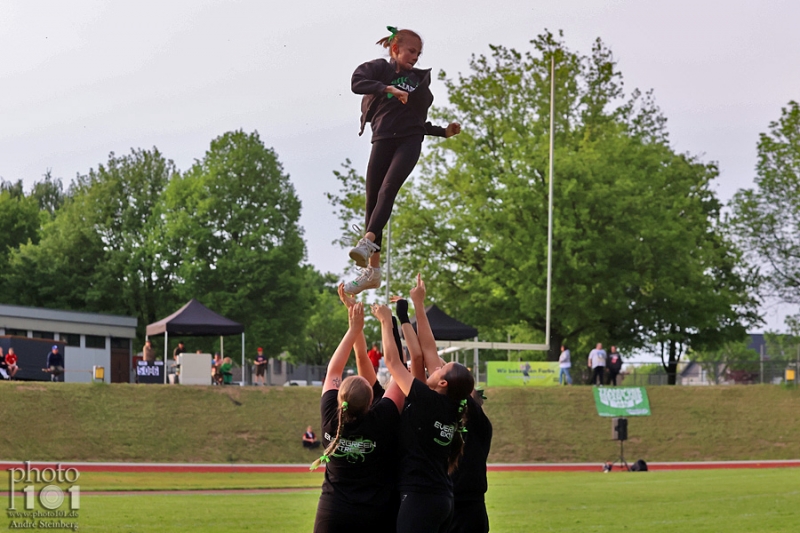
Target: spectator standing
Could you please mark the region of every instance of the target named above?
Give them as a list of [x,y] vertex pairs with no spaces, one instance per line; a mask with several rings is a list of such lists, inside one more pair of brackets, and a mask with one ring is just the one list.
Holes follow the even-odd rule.
[[178,361],[179,357],[182,353],[186,353],[187,351],[182,341],[180,341],[177,346],[173,352],[173,357],[176,362]]
[[215,385],[223,385],[223,378],[221,368],[222,363],[222,359],[220,353],[216,352],[213,357],[211,366],[212,384]]
[[232,378],[232,361],[230,357],[225,357],[222,364],[220,368],[221,368],[223,379],[223,385],[229,385],[233,383]]
[[[561,353],[559,359],[559,365],[560,369],[559,376],[559,383],[562,384],[572,385],[572,379],[570,374],[571,362],[571,358],[570,351],[563,345],[561,345]],[[564,379],[562,382],[562,377]]]
[[302,444],[304,448],[314,449],[320,447],[320,441],[316,439],[315,433],[313,432],[313,428],[309,425],[302,438]]
[[47,357],[47,367],[44,371],[51,373],[51,381],[58,382],[63,381],[64,367],[64,356],[60,353],[58,345],[53,345],[50,352]]
[[[8,353],[5,357],[5,366],[6,364],[8,374],[10,379],[14,379],[14,375],[15,376],[19,369],[17,364],[18,360],[17,356],[15,353],[14,348],[9,348]],[[2,353],[0,349],[0,354]]]
[[591,383],[594,385],[604,385],[604,376],[606,360],[606,353],[602,346],[602,343],[597,343],[596,348],[591,351],[588,358],[588,365],[592,370],[592,379]]
[[257,385],[260,379],[262,387],[265,385],[265,378],[267,363],[267,359],[263,352],[263,348],[259,347],[257,350],[257,354],[254,362],[256,373],[254,384]]
[[153,348],[150,339],[146,340],[146,341],[142,351],[143,355],[143,360],[146,362],[151,362],[155,361],[155,352]]
[[608,359],[609,381],[609,385],[613,386],[617,386],[617,378],[621,371],[622,367],[622,359],[615,346],[611,346],[609,355]]
[[376,373],[378,372],[380,359],[383,357],[382,353],[378,349],[377,344],[373,343],[372,347],[367,354],[371,362]]

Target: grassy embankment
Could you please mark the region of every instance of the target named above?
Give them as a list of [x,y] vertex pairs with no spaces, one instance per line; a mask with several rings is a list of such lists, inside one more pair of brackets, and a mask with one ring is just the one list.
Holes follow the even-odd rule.
[[[263,388],[61,384],[0,382],[0,460],[307,463],[317,455],[300,447],[300,436],[309,423],[319,432],[318,388],[290,387]],[[630,419],[626,458],[652,461],[800,459],[800,391],[773,386],[739,386],[735,387],[648,387],[653,416]],[[485,407],[494,425],[494,438],[490,462],[599,462],[613,458],[619,447],[610,440],[611,422],[597,416],[590,387],[549,389],[490,389]]]

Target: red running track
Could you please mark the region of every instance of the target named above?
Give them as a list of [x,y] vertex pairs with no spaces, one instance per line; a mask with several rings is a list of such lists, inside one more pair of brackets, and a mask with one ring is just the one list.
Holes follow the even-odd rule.
[[[309,473],[309,466],[305,464],[209,464],[183,463],[126,463],[94,462],[49,462],[42,461],[22,462],[0,461],[0,470],[35,468],[40,470],[49,468],[56,469],[60,465],[62,470],[74,468],[81,472],[102,472],[115,473],[134,472],[205,473]],[[776,461],[728,461],[706,462],[657,462],[647,463],[650,471],[724,469],[800,467],[800,460],[778,460]],[[488,471],[551,472],[601,472],[603,463],[523,463],[521,464],[488,464]]]

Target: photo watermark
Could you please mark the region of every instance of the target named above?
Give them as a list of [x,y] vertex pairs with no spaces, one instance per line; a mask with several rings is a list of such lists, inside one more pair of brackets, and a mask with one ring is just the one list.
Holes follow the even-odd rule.
[[6,511],[9,522],[8,529],[22,529],[78,530],[77,518],[80,507],[80,486],[76,484],[81,474],[75,467],[64,469],[59,462],[54,467],[40,468],[32,467],[30,461],[24,461],[24,467],[8,469],[9,475],[8,507]]

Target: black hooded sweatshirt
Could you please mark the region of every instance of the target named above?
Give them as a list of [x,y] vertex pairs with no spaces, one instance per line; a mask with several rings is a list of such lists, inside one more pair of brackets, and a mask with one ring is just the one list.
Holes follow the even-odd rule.
[[[366,122],[370,122],[373,130],[372,141],[416,135],[424,135],[445,136],[445,128],[433,125],[427,121],[427,113],[433,101],[433,96],[430,90],[430,69],[424,70],[414,68],[410,70],[397,72],[396,62],[377,59],[359,66],[352,75],[351,88],[354,93],[363,95],[362,102],[361,129],[359,135],[363,134]],[[394,96],[384,91],[389,84],[409,93],[407,104],[403,104]]]

